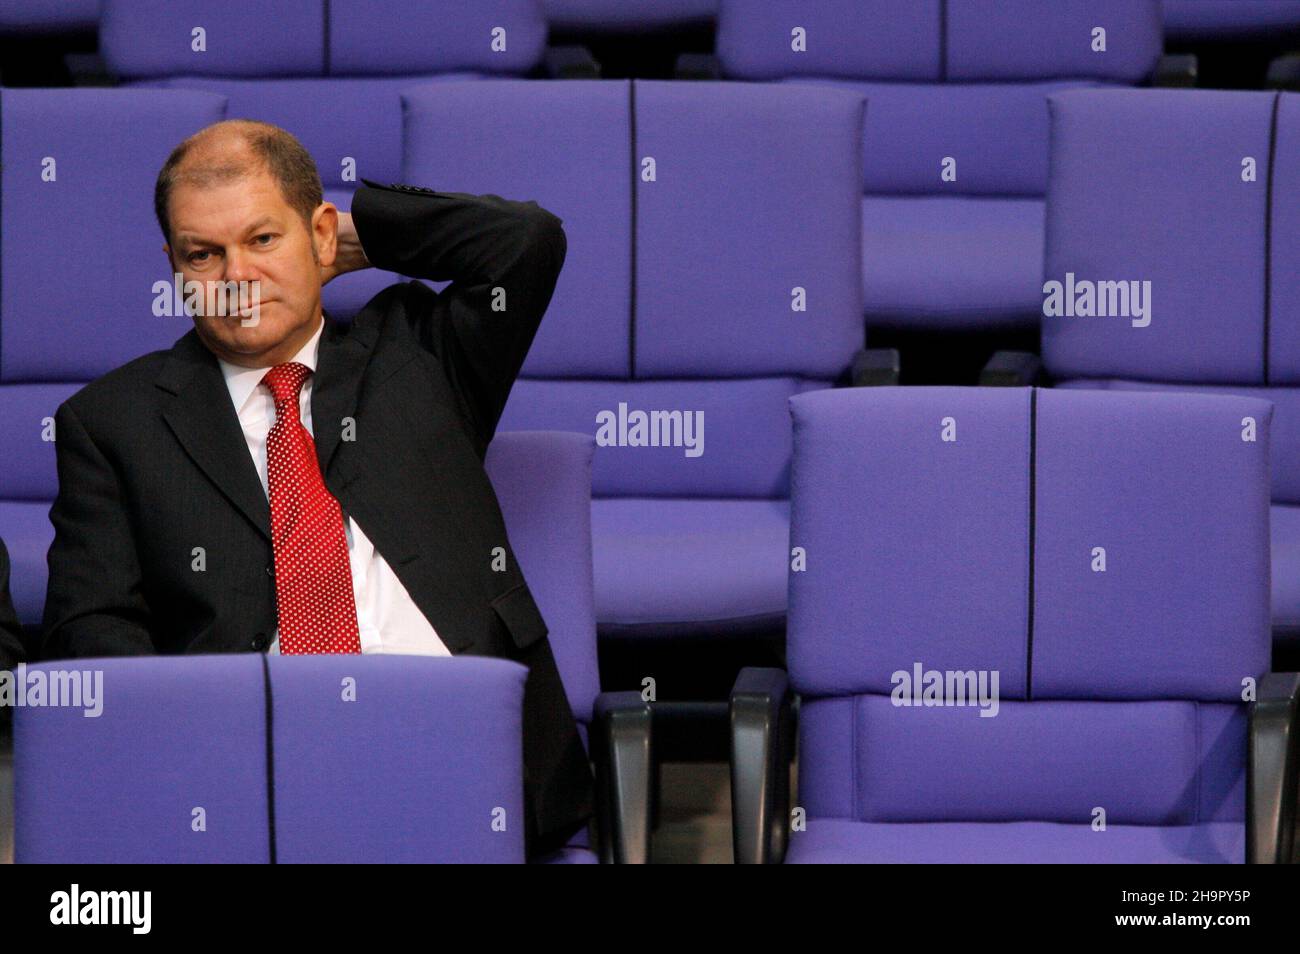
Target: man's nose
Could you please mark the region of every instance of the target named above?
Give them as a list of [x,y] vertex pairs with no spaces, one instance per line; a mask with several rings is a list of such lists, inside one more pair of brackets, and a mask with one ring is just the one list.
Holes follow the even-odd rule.
[[232,249],[227,252],[225,273],[224,277],[226,281],[252,281],[260,277],[254,262],[252,256],[242,249]]

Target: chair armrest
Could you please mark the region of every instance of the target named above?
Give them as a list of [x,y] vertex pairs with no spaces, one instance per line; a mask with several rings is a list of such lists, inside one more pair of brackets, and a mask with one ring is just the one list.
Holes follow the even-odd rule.
[[1267,72],[1265,84],[1266,88],[1293,92],[1300,91],[1300,53],[1289,53],[1278,57],[1270,62]]
[[750,667],[741,671],[732,690],[730,700],[731,734],[731,768],[734,863],[780,863],[785,856],[790,830],[789,756],[793,733],[792,697],[786,672],[781,669]]
[[979,386],[992,387],[1023,387],[1032,386],[1038,383],[1042,374],[1042,365],[1040,357],[1030,352],[998,351],[991,357],[982,370],[979,377]]
[[596,766],[596,815],[599,853],[603,863],[646,864],[649,860],[654,770],[652,739],[652,709],[638,691],[601,693],[596,699],[590,737],[591,752]]
[[559,45],[549,47],[545,50],[544,65],[546,75],[552,79],[599,79],[601,74],[600,66],[586,46],[577,45]]
[[720,63],[713,54],[693,53],[681,53],[675,62],[673,74],[673,79],[694,80],[719,80],[723,78]]
[[1247,863],[1290,863],[1294,844],[1297,790],[1297,737],[1300,731],[1297,715],[1300,698],[1300,673],[1267,673],[1258,683],[1256,701],[1250,705],[1249,716],[1247,813]]
[[870,386],[895,386],[900,384],[901,372],[901,359],[898,349],[864,349],[857,350],[853,360],[851,372],[851,385],[855,387]]
[[1198,60],[1194,54],[1165,54],[1160,59],[1152,78],[1151,85],[1155,87],[1174,88],[1192,88],[1196,86],[1198,75]]

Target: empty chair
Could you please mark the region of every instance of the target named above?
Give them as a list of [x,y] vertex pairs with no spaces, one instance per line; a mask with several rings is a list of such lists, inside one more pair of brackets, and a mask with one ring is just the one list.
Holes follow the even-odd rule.
[[1300,180],[1293,172],[1300,160],[1300,96],[1267,92],[1153,91],[1076,91],[1053,98],[1051,182],[1048,197],[1042,331],[1042,363],[1051,378],[1064,387],[1142,390],[1201,390],[1259,396],[1276,404],[1272,466],[1272,595],[1274,636],[1281,651],[1292,654],[1300,637],[1300,277]]
[[[42,664],[22,672],[23,684],[46,683],[45,703],[21,705],[15,710],[15,859],[35,863],[320,862],[521,862],[524,858],[521,720],[525,668],[506,660],[318,656],[293,658],[241,655],[79,660]],[[57,685],[81,686],[78,705],[53,705]]]
[[1043,196],[1047,181],[1048,94],[1071,86],[1142,83],[1154,74],[1162,51],[1159,0],[945,0],[780,0],[757,5],[740,0],[720,0],[716,63],[723,77],[747,80],[827,83],[866,94],[867,101],[863,156],[862,243],[865,318],[869,331],[1024,331],[1037,325],[1043,234]]
[[1202,395],[1119,394],[1023,389],[848,389],[792,399],[795,434],[791,540],[806,559],[790,576],[789,682],[799,697],[799,812],[786,803],[777,748],[789,711],[784,672],[751,669],[742,674],[733,703],[737,859],[807,862],[1235,862],[1290,858],[1295,792],[1296,674],[1268,674],[1268,465],[1270,405],[1258,399]]
[[557,288],[502,419],[501,430],[562,429],[596,436],[592,505],[597,616],[603,635],[699,637],[782,625],[785,605],[789,425],[784,403],[795,392],[828,386],[848,368],[861,342],[858,207],[862,100],[848,92],[808,87],[613,81],[548,84],[501,81],[407,92],[405,178],[412,183],[532,197],[564,219],[569,251]]
[[[229,116],[270,122],[296,135],[316,160],[327,198],[346,212],[361,178],[387,183],[400,180],[402,126],[400,91],[415,84],[526,75],[542,68],[548,30],[538,0],[446,0],[433,4],[394,0],[375,3],[358,0],[243,0],[217,8],[200,0],[105,0],[100,35],[101,49],[111,73],[130,84],[213,91],[229,98]],[[349,317],[398,275],[368,269],[333,281],[323,291],[324,306],[335,317]]]
[[54,534],[47,513],[56,492],[54,413],[59,405],[86,382],[146,352],[169,346],[190,327],[190,319],[174,307],[171,270],[163,253],[152,204],[155,177],[175,143],[225,115],[225,99],[212,93],[151,90],[7,90],[0,91],[0,199],[5,213],[0,246],[0,409],[0,444],[5,450],[0,475],[0,536],[7,544],[13,564],[11,587],[21,622],[32,627],[41,621],[47,572],[46,552]]

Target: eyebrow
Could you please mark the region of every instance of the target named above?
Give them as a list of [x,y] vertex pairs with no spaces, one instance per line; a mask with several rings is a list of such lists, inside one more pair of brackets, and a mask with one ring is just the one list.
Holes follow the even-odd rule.
[[[176,242],[180,247],[188,249],[198,246],[213,246],[217,244],[200,238],[195,233],[177,232],[176,237]],[[270,216],[265,216],[247,226],[243,233],[246,237],[259,232],[267,226],[276,224],[274,218]]]

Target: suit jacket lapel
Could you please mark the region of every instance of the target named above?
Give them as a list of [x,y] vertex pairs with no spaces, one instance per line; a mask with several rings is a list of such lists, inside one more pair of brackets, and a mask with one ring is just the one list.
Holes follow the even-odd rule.
[[345,328],[327,318],[319,347],[316,372],[313,376],[311,400],[312,428],[322,474],[330,477],[330,468],[341,442],[346,417],[355,421],[363,375],[370,357],[373,341],[373,328],[359,318],[358,324],[351,329]]
[[246,444],[245,438],[223,377],[216,360],[191,329],[172,349],[155,385],[174,396],[164,409],[163,418],[193,461],[231,502],[269,541],[271,537],[269,504]]

